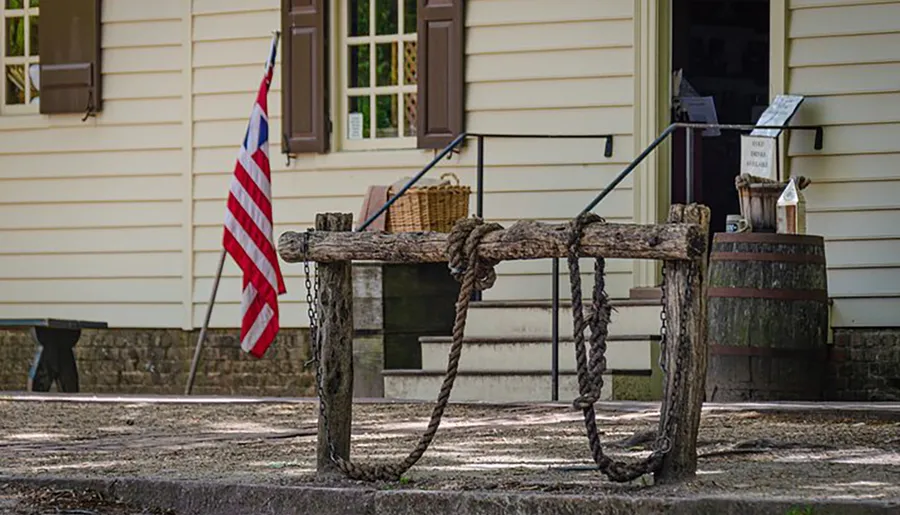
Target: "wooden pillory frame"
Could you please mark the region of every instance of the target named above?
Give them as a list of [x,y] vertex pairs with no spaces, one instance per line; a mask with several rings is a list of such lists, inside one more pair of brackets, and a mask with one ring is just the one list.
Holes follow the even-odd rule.
[[[666,224],[609,224],[590,212],[566,224],[551,225],[523,219],[507,229],[472,218],[459,221],[450,233],[398,233],[352,232],[352,214],[328,213],[317,215],[315,230],[282,233],[277,250],[285,262],[303,262],[306,270],[311,336],[320,402],[317,456],[317,473],[322,476],[341,474],[357,480],[396,480],[419,460],[435,436],[455,379],[461,350],[468,306],[474,291],[488,289],[495,279],[493,268],[499,261],[567,257],[572,291],[576,354],[580,395],[572,404],[583,412],[592,456],[599,470],[615,481],[627,481],[652,472],[656,482],[680,481],[694,476],[697,464],[696,443],[704,392],[707,361],[705,281],[710,210],[705,205],[672,205]],[[351,261],[370,260],[392,263],[448,262],[452,274],[461,284],[446,376],[430,421],[417,446],[403,462],[373,465],[357,464],[349,461],[353,383],[352,350],[353,335]],[[605,354],[610,308],[604,289],[605,258],[646,259],[663,260],[663,334],[660,363],[665,379],[657,438],[651,455],[632,464],[613,460],[603,454],[594,417],[594,404],[598,398],[606,365]],[[595,285],[586,321],[583,306],[578,257],[595,257]],[[590,326],[590,360],[585,353],[584,328]],[[310,281],[309,261],[318,263],[315,285]]]

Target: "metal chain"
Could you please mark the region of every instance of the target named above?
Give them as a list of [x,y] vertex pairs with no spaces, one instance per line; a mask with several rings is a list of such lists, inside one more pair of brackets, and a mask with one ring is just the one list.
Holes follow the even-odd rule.
[[663,262],[661,269],[662,280],[661,283],[661,300],[660,323],[660,354],[658,360],[658,364],[661,371],[664,376],[668,373],[667,368],[666,348],[667,338],[666,289],[666,279],[667,275],[665,262]]
[[311,359],[305,363],[305,367],[315,363],[316,369],[315,383],[317,396],[319,400],[319,412],[323,422],[326,442],[328,446],[329,460],[335,461],[337,454],[331,436],[326,410],[326,405],[323,394],[324,389],[321,353],[321,340],[318,333],[318,317],[317,310],[319,283],[318,264],[316,267],[315,282],[311,283],[309,265],[308,261],[304,259],[305,284],[307,293],[310,347],[313,355]]

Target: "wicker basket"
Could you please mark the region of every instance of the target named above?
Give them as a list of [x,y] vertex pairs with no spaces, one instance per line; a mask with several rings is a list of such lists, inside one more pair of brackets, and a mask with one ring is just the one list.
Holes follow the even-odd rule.
[[[421,231],[442,232],[450,232],[456,221],[468,217],[469,199],[471,192],[471,188],[467,186],[460,186],[458,176],[451,173],[444,173],[441,178],[452,177],[456,184],[444,184],[431,186],[411,187],[389,208],[386,226],[386,232],[417,232]],[[388,192],[389,196],[394,194],[393,189]]]

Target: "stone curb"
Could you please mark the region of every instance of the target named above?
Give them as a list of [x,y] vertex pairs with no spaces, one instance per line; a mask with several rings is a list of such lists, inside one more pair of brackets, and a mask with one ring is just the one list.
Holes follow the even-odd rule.
[[699,495],[685,498],[614,495],[584,495],[508,492],[382,490],[360,487],[278,486],[214,482],[127,478],[121,479],[93,479],[0,477],[0,483],[66,489],[93,489],[131,503],[175,510],[178,515],[297,515],[306,514],[329,515],[497,515],[503,514],[530,515],[641,515],[645,514],[698,515],[789,515],[793,513],[820,515],[884,515],[900,513],[900,501],[852,500]]

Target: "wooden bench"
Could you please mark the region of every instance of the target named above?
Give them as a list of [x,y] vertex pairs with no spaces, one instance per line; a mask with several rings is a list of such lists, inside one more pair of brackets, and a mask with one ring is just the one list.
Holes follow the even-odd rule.
[[55,380],[59,392],[74,393],[79,391],[77,367],[74,355],[73,348],[80,338],[82,329],[104,329],[108,327],[106,322],[57,319],[0,319],[0,328],[15,329],[30,329],[38,347],[28,376],[28,391],[47,392]]

